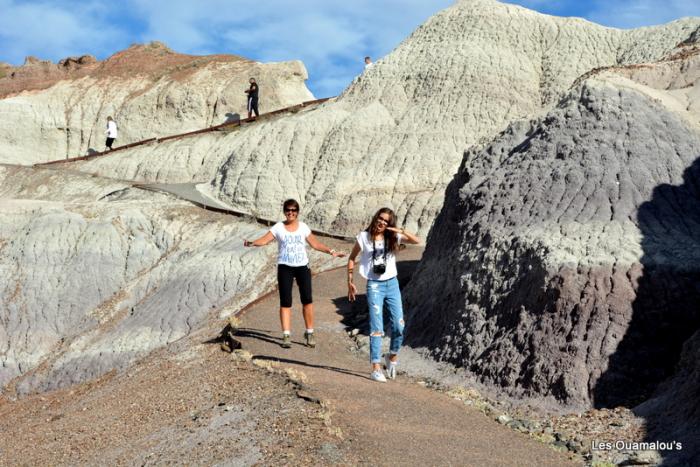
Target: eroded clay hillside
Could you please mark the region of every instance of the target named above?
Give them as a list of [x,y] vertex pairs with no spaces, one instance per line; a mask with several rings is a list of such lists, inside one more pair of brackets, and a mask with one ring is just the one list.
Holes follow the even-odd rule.
[[698,19],[685,19],[663,26],[626,31],[606,28],[579,19],[550,17],[516,6],[488,0],[464,0],[432,17],[392,52],[354,80],[341,96],[313,111],[264,123],[227,135],[212,135],[140,148],[125,154],[81,164],[81,170],[129,179],[152,180],[167,183],[212,180],[211,193],[219,199],[243,211],[270,217],[277,212],[279,200],[291,195],[312,208],[306,216],[327,231],[353,232],[366,223],[367,212],[386,204],[395,206],[405,226],[426,235],[442,205],[445,188],[459,167],[463,151],[475,143],[492,138],[513,120],[531,117],[552,106],[579,76],[595,68],[658,60],[700,27]]
[[458,174],[447,191],[445,205],[429,237],[424,257],[406,295],[410,312],[407,334],[410,345],[429,348],[435,357],[467,369],[490,386],[542,405],[555,404],[574,408],[632,406],[648,401],[638,410],[649,418],[651,439],[683,439],[686,453],[676,453],[678,458],[697,452],[697,420],[691,416],[700,410],[697,386],[700,314],[700,46],[687,43],[658,63],[602,70],[582,79],[549,113],[533,122],[514,124],[492,142],[467,152]]
[[192,131],[234,119],[242,113],[245,118],[247,82],[254,75],[263,89],[264,105],[261,111],[269,111],[314,99],[304,82],[307,78],[305,67],[299,61],[265,64],[230,55],[194,56],[175,53],[162,44],[155,42],[150,44],[133,46],[100,62],[89,56],[63,59],[57,65],[30,57],[22,67],[3,69],[0,79],[0,162],[28,165],[38,162],[73,157],[104,149],[106,117],[113,116],[118,123],[120,131],[117,146],[151,138]]
[[[266,273],[272,266],[274,249],[244,249],[241,239],[264,234],[264,226],[203,210],[188,203],[133,188],[129,184],[46,169],[0,166],[2,222],[0,226],[0,273],[4,279],[0,292],[2,323],[0,327],[0,385],[4,386],[15,377],[23,374],[24,380],[13,383],[18,392],[59,387],[94,377],[115,368],[122,368],[149,351],[187,335],[212,316],[234,312],[271,288],[275,277]],[[327,256],[314,255],[314,267],[328,267]]]

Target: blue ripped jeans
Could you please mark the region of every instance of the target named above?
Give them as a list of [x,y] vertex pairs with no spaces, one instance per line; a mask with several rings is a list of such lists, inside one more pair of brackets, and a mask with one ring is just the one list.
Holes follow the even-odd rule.
[[381,363],[381,356],[382,336],[384,335],[383,322],[383,307],[385,300],[390,314],[391,332],[390,353],[395,355],[399,352],[403,339],[404,324],[402,303],[398,280],[395,276],[394,278],[384,281],[379,281],[367,280],[367,298],[369,309],[370,337],[370,357],[371,363]]

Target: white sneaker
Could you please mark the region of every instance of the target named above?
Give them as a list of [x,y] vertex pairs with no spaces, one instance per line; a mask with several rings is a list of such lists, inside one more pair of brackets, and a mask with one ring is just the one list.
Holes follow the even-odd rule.
[[387,382],[386,378],[381,370],[375,370],[371,373],[370,377],[373,381],[380,382]]
[[397,362],[393,362],[390,360],[390,356],[387,352],[387,354],[385,354],[385,365],[387,376],[388,378],[393,380],[396,378],[396,374]]

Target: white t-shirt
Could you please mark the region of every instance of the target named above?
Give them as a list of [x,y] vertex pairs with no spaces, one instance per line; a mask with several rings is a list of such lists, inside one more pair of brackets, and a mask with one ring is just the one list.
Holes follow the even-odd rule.
[[107,122],[107,129],[106,131],[107,137],[112,138],[117,138],[118,134],[117,126],[115,121],[112,120]]
[[277,222],[270,230],[274,237],[278,243],[278,259],[277,263],[294,267],[305,266],[309,262],[306,250],[306,238],[312,233],[309,227],[303,222],[299,222],[297,228],[293,233],[287,230],[283,222]]
[[[356,238],[361,250],[359,261],[360,265],[360,273],[365,279],[382,281],[390,279],[397,276],[396,261],[394,252],[387,252],[386,259],[386,269],[383,274],[378,275],[373,272],[373,264],[379,264],[384,263],[384,239],[374,242],[375,255],[374,262],[372,260],[373,244],[368,231],[362,231]],[[397,235],[399,244],[403,241],[404,236],[400,234]]]

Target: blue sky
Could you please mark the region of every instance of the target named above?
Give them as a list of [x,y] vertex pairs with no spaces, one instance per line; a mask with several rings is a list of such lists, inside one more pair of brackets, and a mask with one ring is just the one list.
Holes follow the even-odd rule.
[[[194,54],[231,53],[265,62],[299,59],[305,63],[310,75],[307,85],[317,97],[336,95],[362,70],[362,59],[366,54],[376,58],[386,55],[423,22],[435,13],[453,4],[454,0],[261,0],[256,2],[235,0],[161,0],[83,1],[49,0],[38,1],[0,0],[0,61],[20,65],[28,54],[55,61],[68,56],[91,54],[102,60],[132,44],[160,40],[178,52]],[[700,16],[700,0],[510,0],[509,3],[519,4],[538,11],[559,16],[579,16],[610,27],[628,28],[664,23],[685,16]]]

